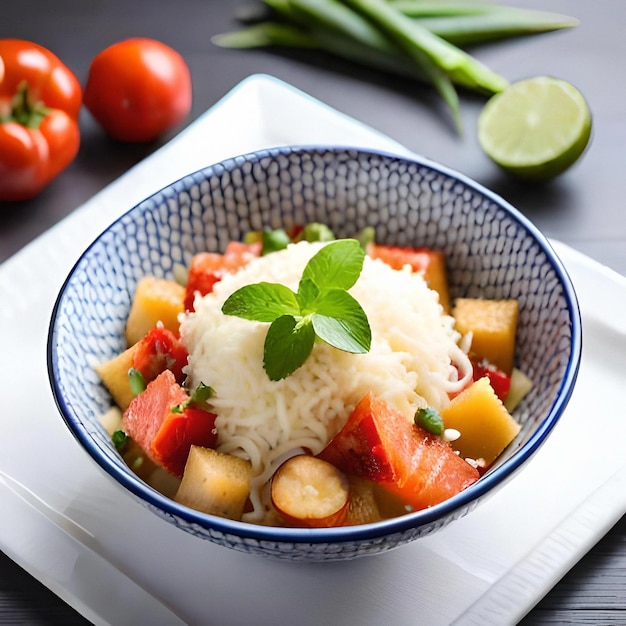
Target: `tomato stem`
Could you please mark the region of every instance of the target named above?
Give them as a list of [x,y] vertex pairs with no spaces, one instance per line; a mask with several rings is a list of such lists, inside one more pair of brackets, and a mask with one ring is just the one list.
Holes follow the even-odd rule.
[[50,112],[50,108],[45,105],[42,101],[33,101],[27,80],[23,80],[18,86],[16,92],[11,101],[10,112],[6,115],[0,117],[0,122],[4,123],[15,122],[29,129],[38,129],[42,121]]

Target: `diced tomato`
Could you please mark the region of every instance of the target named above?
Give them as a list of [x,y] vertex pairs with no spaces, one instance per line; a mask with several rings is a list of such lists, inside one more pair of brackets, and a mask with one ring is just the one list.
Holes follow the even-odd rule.
[[[235,260],[238,258],[245,257],[248,261],[252,258],[260,256],[262,248],[261,242],[249,243],[234,241],[230,241],[227,245],[224,256]],[[239,269],[238,265],[235,269]],[[245,266],[245,263],[241,264]]]
[[183,367],[187,365],[188,353],[181,341],[169,330],[159,324],[151,329],[145,337],[139,341],[133,356],[133,367],[140,372],[146,382],[152,381],[162,372],[167,369],[171,370],[179,384],[184,380]]
[[287,232],[288,235],[291,240],[294,241],[298,238],[304,229],[304,226],[300,224],[296,224],[298,225],[293,225]]
[[343,428],[319,455],[323,459],[333,464],[347,474],[357,475],[374,481],[399,496],[415,511],[444,501],[478,480],[478,471],[455,453],[450,444],[416,426],[382,400],[376,398],[370,393],[365,396],[355,408]]
[[186,311],[193,311],[195,295],[199,294],[203,296],[211,292],[215,283],[222,279],[225,273],[234,272],[244,266],[254,258],[259,256],[261,251],[261,243],[247,244],[233,241],[228,244],[224,254],[206,252],[196,254],[192,259],[189,267],[184,306]]
[[370,242],[367,246],[367,254],[372,258],[381,260],[394,269],[399,270],[408,264],[416,272],[422,272],[424,277],[430,288],[438,292],[441,304],[446,311],[450,304],[444,252],[440,250],[433,250],[426,248],[413,248],[381,245]]
[[504,402],[509,392],[511,384],[511,377],[496,366],[484,359],[473,363],[473,380],[475,381],[486,376],[488,379],[492,388],[500,400]]
[[147,389],[134,398],[123,416],[123,428],[126,434],[139,444],[151,461],[173,474],[181,478],[191,446],[214,447],[217,440],[217,433],[215,427],[215,414],[196,407],[190,406],[178,411],[174,408],[188,402],[189,396],[176,381],[173,373],[167,369],[147,385]]

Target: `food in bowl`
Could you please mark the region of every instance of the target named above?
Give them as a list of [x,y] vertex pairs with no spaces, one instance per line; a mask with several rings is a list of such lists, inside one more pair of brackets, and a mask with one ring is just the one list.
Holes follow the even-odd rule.
[[[171,279],[140,281],[126,326],[126,337],[137,341],[121,354],[95,368],[123,411],[122,421],[110,427],[131,467],[151,468],[152,484],[162,483],[157,467],[180,479],[173,496],[176,501],[203,512],[259,524],[323,527],[371,523],[438,504],[473,484],[518,434],[520,427],[503,404],[509,398],[518,311],[516,300],[459,299],[451,312],[444,257],[436,250],[383,246],[366,238],[337,240],[327,225],[309,224],[286,233],[283,229],[251,233],[254,243],[230,242],[224,254],[200,253],[192,258],[184,287]],[[521,399],[531,386],[515,384],[510,398]],[[519,370],[514,381],[529,381]]]
[[[84,251],[62,286],[52,316],[48,344],[49,375],[54,396],[65,424],[90,456],[120,488],[120,498],[130,494],[155,515],[184,532],[238,551],[288,560],[324,561],[350,559],[390,550],[441,529],[470,512],[486,497],[494,496],[523,467],[553,431],[570,398],[578,371],[581,349],[581,325],[575,294],[566,272],[545,237],[517,211],[493,193],[461,175],[423,158],[407,158],[359,149],[285,147],[256,152],[207,167],[165,187],[117,219]],[[150,330],[130,321],[134,295],[149,278],[170,284],[180,266],[189,267],[198,253],[223,254],[231,242],[243,242],[248,232],[291,228],[308,222],[325,224],[340,238],[353,238],[365,231],[374,232],[377,245],[435,249],[445,257],[450,301],[457,304],[460,299],[515,300],[518,304],[514,366],[532,379],[532,387],[512,413],[520,428],[517,437],[473,484],[439,504],[373,523],[319,528],[261,525],[201,512],[173,500],[179,484],[149,484],[121,457],[101,420],[113,401],[94,368],[124,353],[126,346],[125,328],[141,336]]]

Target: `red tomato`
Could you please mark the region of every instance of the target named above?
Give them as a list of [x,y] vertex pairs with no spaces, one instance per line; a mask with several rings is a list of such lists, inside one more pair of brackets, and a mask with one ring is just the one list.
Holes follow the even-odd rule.
[[78,116],[82,100],[81,87],[75,75],[51,52],[39,45],[26,41],[14,39],[0,39],[0,201],[13,201],[24,200],[34,197],[74,159],[78,151],[80,140]]
[[180,54],[168,46],[156,40],[144,38],[133,38],[116,43],[99,53],[92,61],[85,89],[84,104],[109,136],[118,141],[136,143],[152,141],[165,132],[181,123],[191,111],[192,87],[189,68]]

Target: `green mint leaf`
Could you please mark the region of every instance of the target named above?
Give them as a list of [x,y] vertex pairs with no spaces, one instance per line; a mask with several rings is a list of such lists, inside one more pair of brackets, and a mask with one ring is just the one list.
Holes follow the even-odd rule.
[[136,396],[143,392],[146,388],[146,383],[144,377],[140,371],[135,368],[131,367],[128,371],[128,375],[129,385],[132,393]]
[[371,331],[366,314],[356,300],[346,291],[335,289],[320,295],[315,302],[315,312],[311,316],[312,324],[317,336],[329,344],[344,351],[357,354],[367,353],[371,345]]
[[[302,366],[312,352],[316,337],[337,348],[351,353],[360,354],[369,351],[371,344],[371,330],[365,313],[359,304],[347,291],[357,280],[362,270],[365,252],[356,239],[332,241],[323,247],[309,260],[300,279],[297,293],[280,284],[262,282],[242,287],[231,295],[222,306],[222,313],[256,321],[270,323],[264,346],[264,367],[269,378],[274,381],[281,380]],[[321,237],[328,237],[328,232],[318,229]]]
[[352,287],[358,278],[362,269],[365,253],[358,241],[351,239],[344,239],[331,242],[319,250],[309,261],[304,269],[301,281],[311,280],[321,292],[331,289],[342,289],[346,290]]
[[426,408],[421,408],[416,411],[414,419],[416,425],[433,434],[440,436],[444,434],[444,425],[442,417],[437,410],[431,407]]
[[300,316],[300,307],[295,293],[287,287],[276,283],[261,282],[242,287],[229,296],[222,307],[222,312],[227,315],[237,316],[245,319],[262,322],[272,322],[277,318],[284,315]]
[[316,299],[319,294],[319,290],[315,284],[311,279],[302,279],[299,284],[298,293],[296,294],[302,315],[305,315],[314,312],[312,308]]
[[290,375],[304,363],[311,353],[315,339],[315,333],[309,318],[304,318],[297,323],[293,316],[286,315],[275,319],[269,327],[264,346],[264,367],[269,378],[273,381],[278,381]]
[[273,252],[285,249],[291,240],[288,234],[282,229],[277,229],[275,230],[266,230],[262,231],[262,250],[261,255],[264,256]]

